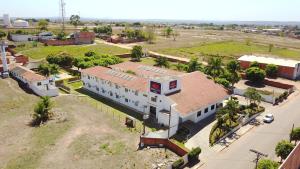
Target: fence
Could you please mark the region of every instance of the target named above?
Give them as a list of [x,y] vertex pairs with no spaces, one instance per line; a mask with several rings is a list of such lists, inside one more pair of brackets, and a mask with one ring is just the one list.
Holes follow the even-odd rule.
[[[83,95],[78,97],[80,101],[89,103],[92,106],[98,110],[102,113],[103,113],[111,117],[113,120],[117,121],[122,124],[125,125],[126,116],[127,118],[129,115],[103,103],[88,97],[87,97]],[[130,128],[129,127],[130,131],[135,131],[139,133],[142,133],[143,131],[143,123],[137,119],[134,118],[135,123],[134,128]]]

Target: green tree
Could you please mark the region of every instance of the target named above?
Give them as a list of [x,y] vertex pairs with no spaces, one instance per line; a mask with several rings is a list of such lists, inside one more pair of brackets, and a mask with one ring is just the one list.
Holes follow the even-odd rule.
[[80,23],[80,16],[78,15],[71,15],[70,20],[70,24],[72,24],[76,29],[77,27]]
[[281,141],[276,145],[275,152],[277,156],[281,158],[281,162],[284,158],[285,160],[294,148],[294,145],[288,141],[284,140]]
[[261,102],[262,98],[262,97],[258,91],[254,88],[247,88],[246,92],[244,94],[246,98],[250,101],[250,105],[251,104],[253,103],[257,105]]
[[140,62],[140,60],[143,55],[142,46],[134,46],[131,52],[131,59],[134,61]]
[[268,51],[271,52],[273,51],[271,50],[275,47],[274,46],[273,44],[269,44]]
[[227,79],[223,78],[216,78],[215,80],[215,84],[216,83],[223,85],[225,88],[229,88],[230,87],[230,83]]
[[170,64],[166,57],[158,57],[156,58],[155,59],[155,66],[169,68],[170,66]]
[[34,109],[34,112],[32,116],[33,118],[31,124],[31,125],[36,126],[38,126],[43,123],[49,120],[52,114],[51,115],[51,111],[50,113],[53,104],[49,97],[47,95],[46,97],[42,97],[41,99],[36,105]]
[[180,71],[187,71],[188,67],[187,65],[179,62],[175,65],[177,70]]
[[81,29],[80,32],[89,32],[89,31],[88,27],[85,27]]
[[89,51],[84,54],[84,55],[88,57],[95,56],[97,54],[93,51]]
[[277,77],[278,71],[278,66],[273,64],[268,64],[265,69],[267,77],[268,76],[269,77],[273,77],[273,78]]
[[258,67],[259,69],[260,65],[257,61],[255,61],[251,63],[250,66],[251,67]]
[[93,28],[93,31],[96,33],[110,35],[108,36],[112,35],[112,31],[113,31],[111,26],[109,25],[105,26],[102,26]]
[[300,140],[300,127],[297,128],[295,128],[291,131],[290,135],[290,139],[291,141],[295,141],[295,145],[297,142],[298,141]]
[[198,61],[198,58],[196,57],[192,57],[194,58],[191,58],[187,66],[187,70],[188,72],[192,72],[201,70],[201,65]]
[[240,65],[238,61],[236,60],[230,60],[226,65],[226,69],[230,72],[236,72],[240,71]]
[[43,19],[41,19],[40,21],[39,19],[38,26],[40,30],[47,30],[48,24],[49,24],[47,20]]
[[6,37],[6,33],[4,31],[0,30],[0,39],[1,39],[5,37]]
[[251,67],[246,70],[246,75],[247,79],[251,81],[252,83],[261,84],[264,80],[266,75],[265,71],[257,67]]
[[149,44],[153,44],[156,38],[155,31],[154,27],[147,27],[146,32],[146,38]]
[[173,31],[174,30],[170,27],[168,27],[162,32],[164,32],[164,36],[168,37],[168,39],[171,35]]
[[44,64],[40,64],[38,68],[38,72],[45,76],[53,75],[54,74],[58,74],[59,72],[59,66],[55,64],[54,64],[42,63]]
[[212,76],[212,77],[215,81],[216,77],[219,77],[223,72],[224,74],[224,70],[222,66],[222,61],[221,57],[211,57],[208,62],[208,64],[205,69],[205,71],[208,75]]
[[278,169],[279,165],[279,164],[278,162],[267,159],[260,159],[258,163],[257,169]]

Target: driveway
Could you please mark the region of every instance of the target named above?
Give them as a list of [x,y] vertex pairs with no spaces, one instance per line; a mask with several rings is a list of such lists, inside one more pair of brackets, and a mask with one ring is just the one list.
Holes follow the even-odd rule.
[[[288,103],[287,101],[283,103],[278,106],[271,107],[267,109],[266,113],[273,113],[275,120],[272,124],[264,124],[254,128],[248,133],[243,136],[234,142],[227,148],[218,153],[214,151],[208,150],[210,152],[202,154],[208,154],[202,159],[204,163],[200,168],[207,169],[253,169],[255,165],[254,165],[253,161],[255,158],[255,154],[250,152],[249,149],[254,149],[269,155],[268,158],[278,160],[275,154],[275,147],[278,142],[283,139],[289,139],[289,133],[291,129],[293,124],[296,126],[300,126],[300,97],[299,92],[297,92],[290,96]],[[202,151],[206,151],[206,147],[205,149]]]

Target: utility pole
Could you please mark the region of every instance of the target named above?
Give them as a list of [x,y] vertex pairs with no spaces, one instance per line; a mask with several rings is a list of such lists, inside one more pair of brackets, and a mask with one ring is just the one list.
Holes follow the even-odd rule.
[[[291,134],[293,132],[294,128],[294,123],[292,126]],[[290,140],[288,141],[292,142],[292,140],[291,135],[289,136]]]
[[256,154],[256,159],[252,162],[255,162],[255,169],[257,169],[258,162],[261,158],[262,157],[266,157],[269,155],[265,154],[264,154],[256,150],[252,149],[250,149],[250,152],[252,152]]
[[66,11],[65,13],[65,8],[66,2],[65,4],[64,0],[60,0],[60,5],[59,3],[60,7],[60,11],[59,9],[62,21],[62,32],[64,32],[65,28],[65,17]]
[[169,119],[169,123],[168,136],[168,140],[170,138],[170,134],[171,124],[171,115],[172,109],[171,111],[171,106],[170,106]]

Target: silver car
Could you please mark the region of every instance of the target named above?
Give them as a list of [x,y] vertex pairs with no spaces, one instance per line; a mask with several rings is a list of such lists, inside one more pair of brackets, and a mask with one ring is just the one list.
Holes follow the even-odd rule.
[[265,123],[270,123],[274,121],[274,116],[272,114],[268,114],[264,116],[266,117],[263,118],[263,120]]

